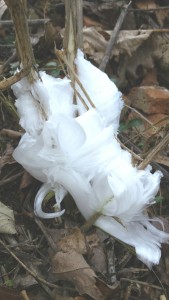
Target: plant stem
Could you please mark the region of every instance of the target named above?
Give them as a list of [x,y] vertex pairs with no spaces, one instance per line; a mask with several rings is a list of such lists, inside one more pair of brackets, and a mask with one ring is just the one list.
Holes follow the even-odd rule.
[[23,70],[24,69],[31,65],[29,76],[27,77],[30,82],[31,83],[37,79],[38,77],[37,73],[36,73],[34,68],[35,64],[35,60],[33,52],[29,35],[28,25],[27,21],[26,10],[26,1],[24,0],[5,0],[6,5],[7,5],[11,15],[14,25],[16,37],[17,48],[22,65]]
[[[65,0],[65,29],[63,45],[64,47],[67,59],[72,69],[75,71],[75,68],[74,61],[76,57],[77,51],[78,48],[82,49],[83,45],[82,35],[83,23],[83,8],[82,10],[83,5],[82,0]],[[69,75],[72,83],[73,89],[75,86],[75,77],[69,67]],[[74,102],[76,105],[76,94],[74,94]]]

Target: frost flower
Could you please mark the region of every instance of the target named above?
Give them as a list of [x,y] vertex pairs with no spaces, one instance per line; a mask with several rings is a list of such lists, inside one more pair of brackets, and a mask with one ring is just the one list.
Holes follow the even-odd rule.
[[[152,174],[150,166],[143,170],[139,170],[132,165],[131,154],[121,148],[116,138],[120,114],[123,104],[120,93],[106,75],[84,59],[82,54],[79,50],[76,61],[78,77],[95,105],[97,109],[91,108],[85,96],[78,86],[76,88],[89,107],[88,111],[83,107],[79,98],[77,105],[73,105],[73,92],[68,80],[55,79],[42,72],[42,82],[38,81],[30,87],[25,79],[14,85],[13,89],[17,99],[16,103],[21,119],[21,124],[26,131],[14,153],[14,158],[20,163],[36,178],[44,182],[35,199],[35,212],[38,217],[49,218],[61,216],[65,212],[44,213],[41,208],[44,197],[51,189],[55,191],[56,201],[59,207],[62,200],[67,192],[71,194],[83,216],[87,220],[98,211],[101,215],[95,225],[124,242],[134,247],[138,258],[151,267],[152,264],[158,264],[161,255],[160,244],[169,240],[169,235],[155,228],[150,220],[144,213],[145,208],[154,203],[154,198],[158,190],[162,174],[158,172]],[[74,117],[75,110],[79,112],[79,117]],[[33,118],[32,123],[29,115],[30,110]],[[28,102],[32,106],[29,108]],[[38,128],[35,127],[40,124]]]

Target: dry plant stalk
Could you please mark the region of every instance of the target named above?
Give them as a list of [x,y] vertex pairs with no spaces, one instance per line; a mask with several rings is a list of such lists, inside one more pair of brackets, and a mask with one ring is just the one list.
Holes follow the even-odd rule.
[[[83,47],[83,41],[82,37],[83,27],[83,4],[82,0],[65,0],[65,28],[63,44],[65,51],[67,59],[71,67],[72,68],[68,70],[72,85],[72,86],[75,92],[74,86],[75,88],[75,78],[74,74],[71,70],[71,69],[75,71],[75,68],[74,61],[76,57],[77,51],[78,48],[82,49]],[[74,94],[74,103],[76,103],[76,91]]]
[[30,72],[27,77],[30,82],[31,83],[37,79],[38,77],[37,73],[34,68],[35,66],[35,60],[29,35],[29,31],[28,26],[26,14],[26,1],[24,0],[5,0],[6,5],[7,5],[11,15],[14,25],[16,37],[16,40],[17,48],[22,65],[23,70],[24,69],[28,68],[29,65],[30,67]]
[[32,63],[31,65],[29,65],[14,75],[9,78],[5,78],[4,80],[0,81],[0,90],[5,90],[7,89],[12,85],[19,81],[24,77],[28,75],[29,75],[31,67],[32,67]]
[[[73,75],[74,79],[74,83],[75,83],[75,80],[79,86],[86,97],[88,101],[93,108],[96,108],[90,97],[82,84],[79,79],[74,70],[74,66],[73,68],[71,64],[70,64],[63,51],[60,51],[56,50],[55,52],[59,59],[63,61],[67,67],[70,73]],[[72,85],[72,86],[75,92],[76,93],[77,93],[85,108],[88,110],[89,108],[85,102],[76,90],[74,85],[73,82]],[[72,82],[72,79],[71,81]]]
[[82,0],[65,0],[65,19],[66,17],[65,24],[65,29],[63,45],[66,52],[66,55],[69,62],[72,67],[74,64],[74,60],[76,56],[77,50],[78,48],[82,49],[83,47],[82,32],[83,25],[82,10],[83,5]]
[[151,162],[160,150],[162,150],[166,145],[169,141],[169,132],[161,141],[157,146],[152,149],[152,150],[147,156],[140,164],[138,168],[138,170],[142,170],[146,168],[149,163],[151,163]]

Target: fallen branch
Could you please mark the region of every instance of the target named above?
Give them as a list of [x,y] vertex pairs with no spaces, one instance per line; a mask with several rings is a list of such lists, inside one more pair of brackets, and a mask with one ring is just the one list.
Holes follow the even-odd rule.
[[105,71],[106,67],[111,55],[113,47],[115,44],[120,30],[126,16],[129,8],[132,2],[131,0],[129,3],[121,13],[118,19],[115,27],[110,38],[109,42],[108,42],[106,50],[103,58],[99,67],[100,70]]

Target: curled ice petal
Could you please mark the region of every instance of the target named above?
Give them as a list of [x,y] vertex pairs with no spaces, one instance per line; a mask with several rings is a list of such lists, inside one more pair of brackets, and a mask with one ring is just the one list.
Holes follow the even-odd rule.
[[34,207],[34,209],[35,215],[41,218],[49,219],[51,218],[55,218],[59,217],[64,214],[65,210],[63,210],[59,212],[50,213],[46,213],[42,211],[42,203],[45,197],[50,190],[51,192],[51,188],[50,184],[43,184],[41,188],[39,190],[35,198]]
[[[121,110],[123,106],[123,102],[121,97],[121,93],[118,90],[115,84],[110,80],[106,74],[94,66],[88,61],[84,59],[84,54],[78,49],[77,57],[75,61],[77,67],[77,71],[78,77],[89,95],[92,101],[95,105],[100,114],[104,119],[107,125],[113,124],[116,131],[117,131],[119,125],[119,121]],[[91,106],[83,93],[77,85],[77,89],[89,107]],[[84,108],[79,99],[80,114],[85,112]]]
[[[102,216],[96,221],[95,225],[97,226],[106,232],[127,244],[128,244],[134,247],[137,255],[139,259],[143,262],[150,268],[151,268],[153,264],[158,264],[161,256],[161,252],[160,248],[161,244],[169,240],[169,234],[160,231],[156,229],[154,233],[149,230],[149,226],[155,227],[150,224],[150,222],[147,228],[142,224],[138,222],[133,222],[122,225],[117,221],[110,217],[106,217]],[[160,236],[163,235],[163,239],[162,236]]]

